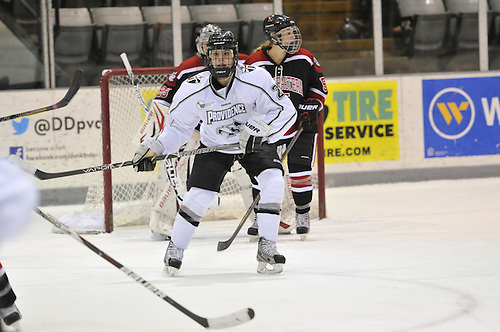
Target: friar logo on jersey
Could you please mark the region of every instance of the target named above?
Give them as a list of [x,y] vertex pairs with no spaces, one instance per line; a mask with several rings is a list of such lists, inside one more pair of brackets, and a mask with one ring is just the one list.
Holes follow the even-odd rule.
[[241,133],[244,123],[233,119],[233,123],[228,125],[218,127],[216,130],[217,134],[221,135],[225,135],[229,138]]
[[187,79],[187,82],[191,84],[197,84],[201,82],[201,77],[199,75],[195,75]]
[[256,70],[256,67],[252,65],[244,65],[242,71],[242,73],[247,73],[252,72]]
[[207,111],[207,124],[209,125],[215,122],[222,121],[233,118],[235,116],[241,114],[246,113],[246,109],[244,104],[240,103],[235,105],[234,105],[224,110],[212,111]]

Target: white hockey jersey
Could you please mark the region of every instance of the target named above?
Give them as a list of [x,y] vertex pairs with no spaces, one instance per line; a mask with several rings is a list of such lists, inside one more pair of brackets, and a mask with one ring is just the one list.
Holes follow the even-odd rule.
[[[248,119],[262,120],[273,128],[267,138],[270,143],[277,142],[296,121],[296,111],[291,101],[281,90],[267,71],[257,67],[238,64],[232,79],[226,87],[216,90],[211,82],[212,78],[208,71],[202,72],[183,82],[173,99],[167,118],[167,123],[162,132],[157,139],[165,147],[164,154],[174,153],[189,140],[196,126],[201,121],[200,133],[202,142],[207,148],[219,145],[239,143],[239,135]],[[238,147],[219,151],[224,153],[235,154],[243,153]]]
[[31,178],[18,167],[5,158],[0,155],[0,243],[7,238],[20,232],[26,226],[32,215],[32,212],[38,201],[38,192]]

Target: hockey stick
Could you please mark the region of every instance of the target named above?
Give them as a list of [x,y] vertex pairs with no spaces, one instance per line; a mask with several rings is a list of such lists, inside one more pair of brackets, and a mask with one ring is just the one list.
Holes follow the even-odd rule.
[[133,73],[131,65],[129,61],[126,53],[121,53],[120,56],[129,76],[130,79],[138,96],[142,106],[147,114],[149,113],[149,108],[148,108],[142,95],[139,90],[139,86],[137,82]]
[[[127,161],[90,167],[68,171],[51,173],[42,171],[36,168],[17,156],[15,155],[9,155],[9,160],[10,160],[19,166],[25,171],[33,175],[40,180],[44,180],[65,177],[74,175],[85,174],[129,166],[133,165],[132,161]],[[201,148],[187,151],[180,151],[174,154],[162,155],[156,156],[151,158],[151,161],[156,161],[200,154],[208,153],[216,151],[238,147],[238,143],[233,144],[221,145],[218,146]]]
[[2,122],[14,119],[21,117],[28,116],[45,112],[53,110],[67,106],[79,89],[83,78],[83,74],[81,70],[76,70],[73,76],[73,79],[69,88],[66,94],[60,101],[53,105],[20,113],[2,117],[0,117],[0,122]]
[[[219,241],[217,247],[217,251],[222,251],[228,248],[232,243],[236,237],[256,205],[260,198],[260,192],[255,198],[243,217],[235,230],[229,239],[225,241]],[[303,130],[303,126],[300,126],[294,137],[281,157],[280,160],[282,164],[289,153],[291,149],[299,137]]]
[[[139,100],[142,106],[146,113],[146,117],[140,127],[138,133],[138,135],[141,141],[144,137],[144,134],[148,125],[151,121],[156,114],[159,124],[160,128],[158,129],[158,133],[161,129],[161,122],[157,115],[153,104],[153,110],[151,111],[149,110],[143,97],[139,90],[139,85],[134,75],[130,62],[126,53],[121,53],[120,56],[125,67],[136,92]],[[181,192],[185,192],[185,187],[184,189],[179,179],[175,166],[173,162],[169,162],[169,160],[165,159],[164,164],[167,172],[167,176],[177,198],[181,203],[183,199]],[[156,124],[153,119],[153,133],[152,137],[154,137],[156,132]],[[161,116],[163,114],[159,111]]]
[[[139,129],[135,137],[139,136],[140,141],[145,137],[144,133],[149,124],[152,120],[156,112],[150,112],[150,111],[139,89],[139,84],[135,78],[130,62],[126,53],[120,53],[120,57],[126,69],[132,84],[135,90],[139,100],[146,114],[146,116]],[[153,120],[153,137],[156,132],[156,126]]]
[[228,315],[212,318],[207,318],[199,316],[189,310],[171,298],[156,287],[131,270],[120,263],[107,254],[79,235],[73,230],[62,223],[52,216],[43,212],[36,206],[35,212],[58,228],[66,234],[72,237],[86,246],[95,253],[107,261],[152,292],[195,321],[199,324],[206,328],[217,329],[230,327],[242,324],[253,319],[255,315],[253,308],[247,308]]
[[[85,168],[68,171],[52,173],[42,171],[29,164],[15,155],[9,155],[9,159],[20,166],[24,170],[32,174],[39,179],[43,180],[64,177],[81,174],[85,174],[90,173],[124,167],[133,165],[132,161],[127,161],[110,164],[107,164]],[[182,151],[172,154],[155,156],[151,158],[151,161],[159,161],[165,159],[170,159],[207,153],[232,148],[239,147],[238,143],[233,144],[221,145],[218,146],[201,148],[187,151]]]

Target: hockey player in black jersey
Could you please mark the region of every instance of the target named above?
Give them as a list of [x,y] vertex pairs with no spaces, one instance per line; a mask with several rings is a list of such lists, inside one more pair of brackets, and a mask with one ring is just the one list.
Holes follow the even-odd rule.
[[[245,64],[255,65],[266,69],[273,77],[278,85],[291,99],[298,115],[296,124],[285,134],[283,143],[288,144],[298,128],[302,126],[304,130],[288,155],[288,168],[291,180],[292,191],[296,212],[296,231],[304,241],[310,229],[309,213],[313,194],[313,186],[311,177],[315,154],[317,131],[317,118],[322,110],[327,93],[327,86],[318,61],[308,50],[301,48],[302,38],[295,21],[284,15],[271,15],[264,20],[262,28],[269,39],[245,60]],[[257,235],[259,230],[255,222],[248,230],[248,235]],[[258,191],[253,191],[255,196]]]
[[192,171],[188,181],[188,191],[176,216],[170,241],[164,259],[166,272],[170,275],[175,275],[181,266],[184,252],[187,248],[201,219],[220,189],[223,178],[237,159],[250,177],[255,178],[261,190],[260,200],[257,209],[260,237],[257,251],[258,273],[281,273],[286,258],[278,252],[276,246],[284,188],[283,168],[275,145],[296,121],[296,112],[291,101],[279,88],[269,74],[263,69],[238,63],[238,48],[232,32],[224,31],[211,36],[207,45],[208,51],[207,71],[202,72],[185,81],[174,96],[169,111],[165,128],[157,139],[145,139],[132,158],[137,171],[147,171],[155,168],[149,157],[159,154],[175,153],[182,145],[188,141],[199,122],[202,121],[200,129],[201,145],[208,147],[231,144],[237,144],[238,146],[210,153],[196,155]]

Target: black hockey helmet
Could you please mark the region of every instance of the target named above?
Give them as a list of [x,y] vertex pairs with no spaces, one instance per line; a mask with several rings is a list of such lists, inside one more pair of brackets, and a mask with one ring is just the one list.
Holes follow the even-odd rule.
[[[207,45],[207,65],[212,75],[216,78],[227,78],[235,71],[238,58],[238,44],[232,32],[222,30],[221,32],[212,34],[209,39]],[[219,61],[225,57],[231,57],[226,59],[226,64],[229,66],[220,67],[213,61]],[[226,51],[231,50],[231,54],[219,51]]]
[[[302,39],[300,31],[295,21],[288,16],[284,15],[273,14],[264,19],[263,24],[263,28],[264,32],[268,39],[282,48],[288,53],[293,54],[299,50],[302,43]],[[288,32],[294,36],[293,41],[286,40],[287,36],[285,36],[283,30],[289,28],[290,28]]]

